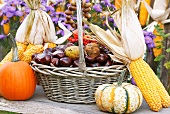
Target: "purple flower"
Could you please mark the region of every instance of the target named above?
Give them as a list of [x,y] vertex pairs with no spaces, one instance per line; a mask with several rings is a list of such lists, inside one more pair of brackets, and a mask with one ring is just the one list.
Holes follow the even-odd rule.
[[111,6],[110,0],[103,0],[100,2],[107,6]]
[[115,11],[116,9],[115,4],[114,6],[112,3],[110,7],[114,9]]
[[89,27],[86,23],[84,26],[85,29],[89,29]]
[[2,26],[3,25],[9,22],[9,20],[2,20],[0,25]]
[[72,17],[73,20],[77,20],[77,17]]
[[67,9],[70,5],[71,7],[71,4],[67,4]]
[[57,24],[59,19],[55,17],[51,19],[53,20],[52,21],[56,24]]
[[0,34],[0,39],[2,39],[6,38],[6,35]]
[[55,11],[54,7],[50,6],[46,6],[46,11],[54,12]]
[[86,0],[86,3],[90,2],[90,0]]
[[112,18],[108,18],[109,23],[110,22],[114,22],[114,19]]
[[73,29],[70,24],[66,24],[63,22],[62,24],[69,30]]
[[145,31],[143,31],[144,36],[145,40],[145,42],[149,51],[150,54],[152,54],[152,48],[156,47],[155,46],[155,44],[153,40],[156,36],[151,32]]
[[14,13],[8,12],[6,12],[6,16],[9,18],[13,17],[14,15]]
[[59,20],[64,21],[65,21],[65,18],[61,17],[60,16]]
[[145,43],[148,44],[153,42],[153,40],[150,36],[146,36],[144,37],[145,39]]
[[59,35],[60,33],[63,37],[64,35],[64,31],[62,30],[58,30],[56,34]]
[[14,13],[16,11],[16,7],[12,6],[8,6],[8,10],[12,13]]
[[99,4],[95,4],[93,7],[93,8],[95,11],[100,13],[101,11],[102,13],[102,6]]
[[29,8],[25,8],[26,15],[27,14],[29,14],[30,10]]
[[18,9],[15,13],[15,15],[20,17],[21,16],[23,15],[23,12],[19,10]]

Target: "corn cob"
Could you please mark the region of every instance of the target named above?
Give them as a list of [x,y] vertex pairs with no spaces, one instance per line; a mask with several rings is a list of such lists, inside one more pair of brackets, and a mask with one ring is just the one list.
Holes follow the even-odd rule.
[[[155,57],[159,56],[162,52],[162,48],[160,47],[159,49],[158,47],[161,46],[161,41],[163,40],[161,36],[158,36],[159,33],[156,31],[156,28],[153,33],[156,35],[157,35],[156,38],[153,39],[155,43],[155,47],[156,46],[154,49],[153,47],[153,53]],[[162,28],[163,30],[164,26],[162,23],[161,23],[159,23],[161,29]]]
[[148,64],[141,58],[138,59],[133,61],[132,61],[130,65],[130,69],[132,76],[134,79],[137,85],[140,89],[146,101],[150,107],[153,111],[158,111],[162,108],[161,99],[160,95],[157,89],[157,87],[158,87],[156,83],[158,82],[153,82],[158,80],[152,80],[154,79],[152,78],[157,76],[152,73],[151,74],[151,70],[153,72]]
[[31,48],[24,52],[21,58],[21,61],[24,61],[30,63],[32,59],[32,55],[35,53],[40,53],[44,50],[43,45],[35,45],[31,47]]
[[[27,45],[26,45],[22,43],[17,42],[18,51],[18,55],[21,60],[22,53],[23,54],[26,49]],[[0,68],[4,63],[9,62],[12,60],[12,49],[4,58],[0,63]]]
[[[141,2],[140,7],[139,15],[139,19],[141,26],[145,26],[146,24],[146,22],[148,18],[148,12],[143,2]],[[147,2],[149,6],[151,2],[151,0],[145,0],[146,2],[146,4]]]
[[[9,33],[10,28],[9,21],[7,24],[6,22],[3,26],[4,33],[7,34]],[[3,20],[7,20],[8,18],[5,16],[3,16]]]
[[115,0],[115,5],[116,9],[120,9],[122,4],[122,1],[120,0]]
[[[161,82],[158,78],[157,76],[153,76],[152,79],[156,85],[156,87],[158,91],[161,98],[161,103],[164,108],[165,106],[165,108],[170,106],[170,97],[168,93]],[[153,69],[149,69],[150,71],[149,70],[150,74],[151,75],[155,75],[155,73],[151,70]]]
[[26,49],[26,51],[30,49],[30,48],[34,46],[33,44],[29,44]]
[[52,48],[56,47],[56,44],[54,43],[48,43],[48,48]]

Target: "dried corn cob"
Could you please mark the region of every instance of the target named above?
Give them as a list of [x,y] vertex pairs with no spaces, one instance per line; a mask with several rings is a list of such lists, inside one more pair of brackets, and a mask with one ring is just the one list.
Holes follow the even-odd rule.
[[35,45],[31,47],[31,48],[24,52],[21,58],[21,61],[24,61],[30,63],[32,59],[32,55],[35,53],[40,53],[44,50],[43,45]]
[[149,65],[141,58],[138,59],[133,61],[132,61],[130,65],[130,70],[133,77],[137,85],[140,89],[146,101],[150,107],[153,111],[158,111],[162,108],[161,99],[161,98],[158,91],[157,92],[156,83],[158,82],[154,82],[153,77],[155,77],[157,76],[150,72],[153,72]]
[[48,48],[53,48],[57,46],[55,43],[48,43]]
[[[155,85],[159,93],[159,95],[161,99],[161,103],[164,108],[165,106],[165,108],[170,106],[170,97],[168,93],[159,79],[155,76],[153,76],[152,79],[154,82],[153,83],[157,84]],[[150,75],[155,75],[155,74],[151,69],[147,69],[151,71],[149,71],[150,73]]]
[[120,0],[115,0],[115,7],[118,9],[120,9],[122,4],[122,1]]
[[29,44],[26,49],[26,51],[30,49],[30,48],[34,46],[33,44]]
[[[139,15],[139,19],[141,26],[145,26],[146,24],[146,22],[148,18],[148,12],[143,2],[141,2]],[[151,0],[145,0],[148,4],[149,6],[151,2]]]
[[[22,53],[23,54],[26,49],[27,45],[26,45],[22,43],[17,42],[18,51],[18,55],[21,60]],[[12,49],[4,58],[0,63],[0,67],[5,63],[11,61],[12,59]]]

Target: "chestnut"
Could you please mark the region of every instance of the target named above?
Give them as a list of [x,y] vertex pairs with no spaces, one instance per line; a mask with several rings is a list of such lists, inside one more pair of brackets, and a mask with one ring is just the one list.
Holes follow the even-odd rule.
[[37,54],[34,59],[35,62],[41,64],[43,64],[45,60],[45,54],[43,53],[39,54]]
[[35,62],[40,64],[49,65],[51,60],[51,55],[46,54],[42,53],[41,54],[37,54],[35,58],[34,59]]
[[99,63],[88,63],[87,66],[92,67],[98,67],[102,65]]
[[51,59],[51,64],[52,64],[57,67],[59,66],[59,59],[58,58],[55,58]]
[[109,56],[106,54],[101,53],[100,55],[96,57],[96,61],[100,63],[101,63],[105,62],[108,58]]
[[61,58],[65,56],[65,53],[60,49],[56,49],[56,51],[52,53],[53,57],[56,58]]
[[52,48],[52,53],[56,51],[57,48]]
[[67,67],[68,67],[73,63],[73,59],[72,59],[68,57],[62,57],[64,58],[60,58],[59,62],[60,66]]
[[51,52],[52,52],[52,48],[47,48],[44,50]]
[[73,65],[73,67],[78,67],[79,65],[79,58],[78,60],[74,60]]
[[91,57],[92,56],[85,55],[85,59],[87,63],[88,62],[92,63],[96,61],[95,58]]
[[36,59],[34,58],[39,54],[37,53],[36,53],[31,56],[32,60]]
[[50,65],[51,59],[51,55],[45,55],[45,59],[44,64],[46,65]]
[[105,66],[109,66],[113,65],[113,61],[109,60],[107,60],[106,63],[102,64]]

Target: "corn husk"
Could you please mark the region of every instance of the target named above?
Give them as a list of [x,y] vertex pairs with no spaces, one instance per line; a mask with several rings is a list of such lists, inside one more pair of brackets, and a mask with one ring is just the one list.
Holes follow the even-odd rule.
[[[130,0],[130,5],[134,7],[133,8],[136,12],[138,9],[140,4],[140,0]],[[120,9],[122,5],[122,0],[116,0],[114,1],[115,3],[115,7],[118,9]]]
[[170,13],[170,8],[167,9],[169,0],[155,0],[154,3],[153,8],[150,7],[145,1],[146,0],[143,0],[143,1],[148,12],[154,21],[161,22],[164,24],[165,23],[169,23],[170,21],[169,19],[167,19]]
[[[131,8],[129,3],[124,1],[123,3],[124,7],[122,7],[122,12],[121,12],[122,14],[120,19],[122,19],[122,23],[121,25],[122,27],[121,36],[123,40],[123,46],[125,50],[126,53],[131,60],[134,60],[138,58],[143,57],[143,55],[146,49],[144,38],[143,32],[137,17],[133,9]],[[120,21],[118,20],[114,22]]]
[[55,42],[57,38],[55,35],[55,28],[53,23],[50,17],[47,13],[42,10],[40,10],[41,4],[41,0],[24,0],[30,8],[31,10],[30,12],[25,19],[18,29],[16,35],[16,41],[26,44],[29,44],[40,45],[46,42]]
[[[148,12],[154,21],[155,22],[153,22],[146,27],[145,29],[148,29],[146,30],[152,32],[157,33],[154,26],[158,24],[159,23],[161,27],[162,25],[162,29],[164,29],[164,24],[166,23],[170,23],[170,19],[167,19],[170,13],[170,8],[167,9],[168,5],[168,2],[170,1],[166,0],[155,0],[154,3],[153,8],[150,7],[145,1],[145,0],[143,1]],[[157,46],[163,45],[159,42],[162,42],[163,39],[161,38],[163,37],[157,36],[154,40],[156,48],[153,48],[153,53],[155,57],[156,57],[162,53],[162,48],[157,48]]]
[[105,45],[110,48],[110,49],[114,55],[116,57],[123,62],[123,63],[128,64],[133,60],[143,57],[146,47],[144,39],[143,32],[137,17],[134,11],[129,2],[131,1],[129,1],[123,0],[122,3],[123,6],[121,10],[115,13],[113,17],[119,30],[121,34],[121,40],[119,40],[118,36],[114,30],[109,31],[111,30],[106,31],[102,29],[96,25],[89,23],[88,23],[84,20],[85,23],[88,24],[92,32],[97,36],[97,40]]

